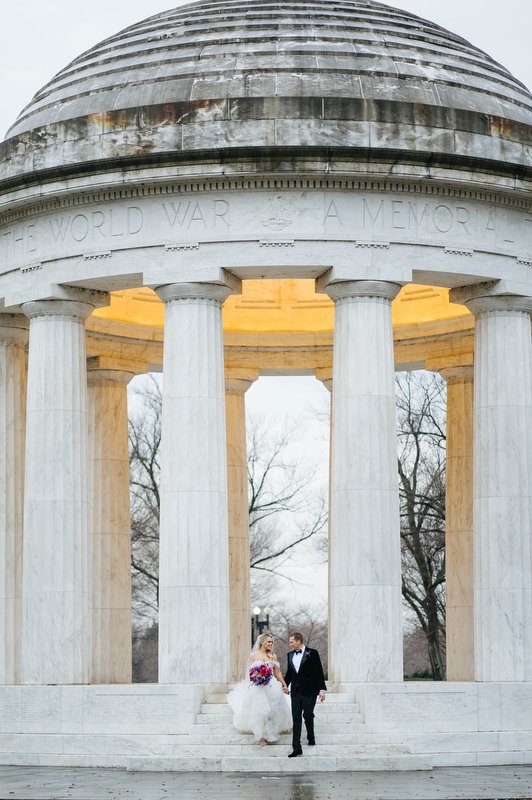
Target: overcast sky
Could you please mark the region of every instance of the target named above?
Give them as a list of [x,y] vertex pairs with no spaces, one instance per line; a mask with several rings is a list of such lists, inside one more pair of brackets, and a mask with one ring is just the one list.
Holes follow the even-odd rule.
[[[91,0],[87,3],[76,0],[7,0],[3,5],[0,32],[0,77],[2,101],[0,105],[0,136],[1,138],[36,91],[75,57],[101,40],[137,21],[184,3],[153,0]],[[532,30],[532,3],[528,0],[408,0],[402,0],[398,6],[438,23],[469,40],[506,66],[518,78],[532,88],[532,60],[530,56],[530,34]]]

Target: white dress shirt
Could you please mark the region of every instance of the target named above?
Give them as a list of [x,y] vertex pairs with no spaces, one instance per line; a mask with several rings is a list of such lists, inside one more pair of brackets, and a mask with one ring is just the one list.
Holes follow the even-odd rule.
[[301,648],[301,653],[299,654],[294,653],[292,659],[292,664],[294,669],[298,674],[304,654],[306,648],[303,644]]

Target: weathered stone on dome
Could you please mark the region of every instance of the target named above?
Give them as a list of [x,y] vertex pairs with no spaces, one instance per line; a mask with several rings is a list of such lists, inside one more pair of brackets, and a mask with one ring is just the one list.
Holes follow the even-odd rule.
[[17,118],[1,150],[0,179],[58,166],[179,154],[186,157],[225,150],[327,148],[371,152],[371,157],[392,153],[449,158],[461,157],[524,167],[532,165],[532,95],[507,70],[465,40],[426,20],[372,0],[316,0],[282,3],[267,0],[259,5],[245,0],[214,0],[182,6],[139,22],[83,53],[44,86]]

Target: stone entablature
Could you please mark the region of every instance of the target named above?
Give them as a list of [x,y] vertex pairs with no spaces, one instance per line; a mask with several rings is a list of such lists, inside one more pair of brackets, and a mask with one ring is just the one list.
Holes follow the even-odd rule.
[[177,187],[159,187],[119,193],[109,199],[87,196],[64,198],[64,208],[14,211],[0,229],[0,293],[5,299],[5,308],[15,307],[50,284],[68,282],[111,290],[121,288],[126,278],[130,286],[153,285],[173,279],[219,281],[221,267],[244,278],[293,276],[314,277],[333,266],[336,280],[351,276],[369,280],[372,274],[406,283],[412,282],[454,287],[477,281],[505,280],[505,290],[525,291],[532,286],[532,212],[525,198],[471,196],[472,192],[442,191],[442,187],[412,187],[398,183],[372,191],[363,190],[359,181],[338,189],[333,180],[331,186],[291,188],[282,186],[276,192],[226,186],[199,193],[176,191]]

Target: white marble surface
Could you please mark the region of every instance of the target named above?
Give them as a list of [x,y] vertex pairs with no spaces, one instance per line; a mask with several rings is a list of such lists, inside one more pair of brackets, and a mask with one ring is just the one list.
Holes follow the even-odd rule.
[[12,315],[0,315],[0,685],[19,683],[20,677],[22,563],[24,462],[26,387],[26,362],[25,347],[28,337],[28,322],[24,317]]
[[484,287],[471,287],[458,296],[476,316],[475,349],[474,435],[475,439],[474,463],[475,589],[475,678],[479,681],[532,681],[532,344],[530,331],[532,299],[510,296],[488,297]]
[[245,393],[258,376],[258,370],[227,370],[225,376],[225,390],[227,445],[228,515],[230,618],[230,648],[229,681],[239,681],[244,673],[250,649],[250,562],[249,539],[248,486],[245,405]]
[[228,676],[229,656],[229,572],[228,549],[226,429],[221,304],[231,291],[225,286],[206,284],[176,284],[156,290],[166,304],[165,315],[164,366],[162,435],[159,603],[159,680],[164,683],[226,682]]
[[84,683],[90,680],[91,640],[90,607],[90,564],[87,433],[87,389],[84,320],[93,309],[93,305],[80,301],[52,301],[29,302],[23,309],[30,318],[24,519],[22,631],[22,682],[32,684]]
[[[263,176],[248,176],[243,180],[217,175],[215,185],[208,186],[202,178],[188,191],[176,182],[176,168],[158,166],[156,180],[161,187],[153,192],[139,191],[136,182],[147,178],[132,172],[126,187],[122,172],[106,173],[106,186],[120,188],[119,196],[105,200],[86,177],[66,182],[60,178],[46,188],[58,196],[72,195],[52,209],[30,208],[42,202],[42,191],[28,186],[25,193],[27,208],[11,211],[9,220],[0,220],[0,236],[5,245],[0,251],[0,294],[8,303],[29,299],[27,290],[54,282],[99,280],[101,286],[124,287],[124,277],[133,285],[160,284],[172,280],[213,280],[211,271],[222,264],[270,277],[289,267],[294,275],[305,264],[309,269],[307,277],[321,273],[328,264],[352,273],[355,264],[358,278],[409,280],[414,276],[416,283],[462,286],[466,275],[472,280],[501,279],[532,286],[529,269],[524,258],[530,249],[526,209],[519,203],[509,206],[505,194],[508,188],[503,181],[500,198],[494,198],[493,175],[484,197],[485,186],[478,179],[473,183],[477,199],[471,200],[470,172],[454,172],[460,186],[451,199],[446,185],[436,177],[430,194],[414,189],[412,178],[396,178],[392,191],[368,190],[366,177],[354,178],[349,186],[339,190],[335,177],[288,177],[275,179],[279,188],[265,189]],[[72,205],[82,191],[84,208]],[[3,203],[21,199],[6,192]],[[36,269],[32,274],[19,272],[27,267]],[[287,246],[274,246],[280,240],[286,240]],[[190,175],[181,179],[192,184]],[[381,246],[373,250],[367,243]]]
[[88,371],[89,449],[92,551],[92,669],[91,682],[96,683],[131,683],[131,564],[127,392],[127,385],[133,376],[131,372],[90,367]]
[[[281,771],[288,762],[290,735],[284,735],[279,743],[264,750],[254,744],[250,736],[234,733],[230,710],[223,700],[222,687],[193,685],[49,686],[0,687],[0,708],[12,710],[0,716],[0,764],[53,764],[125,766],[138,769],[219,770],[232,763],[249,772],[255,764],[263,772]],[[525,710],[530,708],[532,687],[528,684],[423,683],[351,684],[339,703],[334,692],[316,710],[317,748],[306,751],[300,765],[311,771],[328,763],[331,770],[366,769],[411,769],[445,765],[521,764],[532,763],[532,726]],[[364,709],[363,720],[354,697],[359,699]],[[491,712],[487,700],[494,700]],[[203,702],[207,696],[214,702]]]
[[394,378],[391,312],[391,301],[400,289],[396,284],[358,281],[328,285],[325,289],[336,302],[335,317],[332,410],[332,453],[330,503],[330,679],[336,682],[369,681],[392,681],[402,678],[401,582]]

